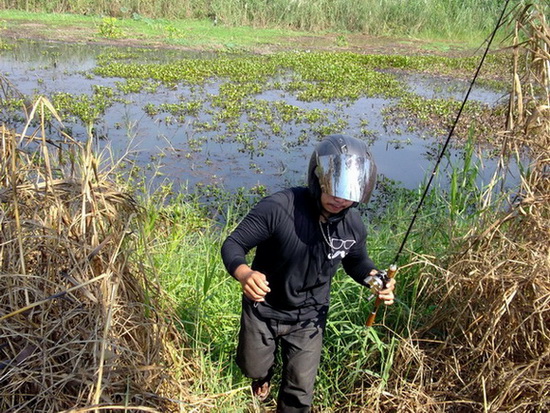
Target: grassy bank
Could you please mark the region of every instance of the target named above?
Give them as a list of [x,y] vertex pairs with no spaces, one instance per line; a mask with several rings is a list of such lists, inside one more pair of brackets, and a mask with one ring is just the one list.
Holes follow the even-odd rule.
[[210,1],[200,0],[175,1],[171,0],[155,0],[146,2],[137,0],[123,0],[115,2],[80,0],[69,2],[50,2],[42,0],[29,0],[0,1],[0,9],[14,9],[33,12],[60,13],[72,13],[82,15],[107,16],[125,19],[169,19],[173,20],[190,19],[208,19],[217,25],[238,26],[251,26],[257,28],[278,28],[307,31],[326,31],[359,32],[379,36],[417,37],[435,39],[454,39],[476,43],[485,38],[494,26],[502,6],[501,2],[472,0],[465,1],[453,0],[415,0],[404,2],[400,0],[367,1],[361,2],[350,0],[318,0],[309,2],[278,0],[268,2],[257,0]]
[[[129,42],[143,46],[161,46],[205,49],[225,47],[230,50],[257,47],[273,44],[289,45],[292,36],[310,36],[304,32],[290,32],[275,28],[256,29],[249,26],[235,27],[215,26],[207,19],[170,20],[161,18],[155,19],[136,16],[132,18],[120,18],[98,15],[88,15],[64,13],[31,12],[9,9],[0,9],[0,18],[4,32],[15,33],[15,37],[33,38],[73,42],[81,42],[85,41],[101,43],[107,41],[124,45]],[[21,32],[21,26],[27,28]]]
[[[364,324],[371,308],[370,294],[342,272],[338,273],[333,284],[333,292],[322,363],[317,383],[315,405],[323,411],[359,411],[366,406],[379,404],[388,388],[401,340],[412,336],[434,312],[437,304],[423,296],[423,291],[435,289],[443,273],[433,266],[445,266],[451,256],[457,252],[455,242],[495,211],[501,209],[506,197],[502,192],[483,216],[472,211],[480,211],[487,200],[489,187],[479,187],[475,182],[482,165],[473,162],[471,156],[465,156],[463,162],[450,169],[449,179],[456,183],[447,190],[436,188],[430,194],[400,262],[398,303],[379,314],[379,326],[369,329]],[[209,398],[212,412],[245,412],[252,401],[249,396],[248,381],[241,375],[234,361],[240,310],[240,285],[225,272],[219,252],[224,238],[259,197],[245,191],[233,199],[231,210],[220,208],[215,215],[194,196],[182,194],[168,202],[158,197],[146,198],[142,202],[147,212],[139,261],[151,263],[159,283],[175,303],[185,331],[189,335],[191,351],[201,368],[200,380],[196,382],[193,392]],[[415,191],[392,188],[385,198],[380,193],[364,216],[369,229],[368,248],[373,259],[383,268],[391,262],[402,238],[423,188]],[[216,205],[225,205],[224,195],[220,192]],[[390,203],[382,203],[382,199],[391,199]],[[472,144],[466,152],[474,151]]]
[[[210,193],[210,205],[184,189],[167,187],[148,195],[119,179],[117,168],[92,150],[91,140],[80,144],[64,132],[49,100],[35,97],[30,111],[35,115],[21,132],[5,124],[0,129],[0,411],[76,412],[100,411],[225,412],[255,411],[247,383],[234,364],[240,293],[238,284],[226,274],[218,252],[223,239],[258,197],[244,190],[236,194]],[[334,280],[333,298],[315,404],[323,412],[375,412],[400,411],[435,413],[454,411],[495,412],[546,411],[550,408],[549,345],[550,263],[548,259],[550,204],[548,165],[550,142],[550,102],[546,87],[539,82],[550,77],[546,63],[549,28],[543,24],[534,26],[530,48],[525,55],[528,70],[520,75],[512,96],[500,150],[505,155],[527,152],[531,163],[522,172],[520,184],[509,195],[500,190],[499,180],[481,188],[475,183],[482,164],[472,162],[472,142],[468,143],[461,162],[449,170],[450,188],[433,187],[399,264],[398,303],[379,313],[377,326],[368,330],[363,325],[371,305],[364,290],[340,272]],[[371,257],[383,267],[391,261],[418,200],[419,191],[380,186],[379,198],[366,213]],[[2,102],[13,96],[0,76]],[[412,99],[406,107],[415,112],[426,104]],[[470,140],[476,135],[467,128]]]
[[[258,410],[251,398],[247,381],[238,370],[234,360],[239,313],[240,287],[224,270],[219,253],[221,242],[258,196],[244,191],[236,195],[217,192],[212,204],[204,204],[197,195],[167,187],[147,196],[114,181],[109,164],[85,146],[69,140],[34,139],[35,133],[24,139],[4,128],[0,142],[3,156],[0,163],[2,223],[1,229],[2,337],[9,344],[0,348],[2,359],[14,362],[2,365],[5,391],[0,398],[4,411],[22,405],[69,412],[71,407],[152,411],[246,412]],[[447,190],[433,187],[400,262],[397,304],[380,313],[374,329],[363,326],[371,306],[367,292],[340,271],[336,276],[321,368],[318,376],[315,403],[321,412],[381,412],[404,405],[417,412],[444,412],[449,405],[489,411],[491,404],[512,412],[518,401],[544,412],[549,378],[524,370],[534,363],[544,365],[544,320],[548,311],[548,267],[541,258],[549,241],[542,230],[548,215],[548,179],[536,161],[514,194],[522,194],[520,202],[509,208],[505,192],[495,201],[494,182],[488,187],[477,187],[475,179],[482,166],[467,156],[449,172],[454,184]],[[390,262],[403,236],[420,192],[391,188],[366,211],[371,257],[382,266]],[[516,369],[507,369],[510,383],[529,374],[529,387],[513,388],[491,379],[492,396],[472,390],[464,394],[464,384],[501,376],[508,360],[515,360]],[[496,345],[499,354],[511,355],[504,364],[489,357]],[[36,106],[38,115],[52,107],[43,99]],[[532,391],[542,394],[541,398],[529,399]],[[44,391],[35,392],[37,382],[42,383]],[[455,360],[462,360],[457,372]]]

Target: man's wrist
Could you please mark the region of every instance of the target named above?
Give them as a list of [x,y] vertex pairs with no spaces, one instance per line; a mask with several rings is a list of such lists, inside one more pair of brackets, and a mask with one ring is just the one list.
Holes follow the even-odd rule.
[[247,276],[252,272],[252,270],[249,266],[245,264],[242,264],[237,267],[233,273],[233,277],[239,281],[240,282],[241,282],[248,277]]

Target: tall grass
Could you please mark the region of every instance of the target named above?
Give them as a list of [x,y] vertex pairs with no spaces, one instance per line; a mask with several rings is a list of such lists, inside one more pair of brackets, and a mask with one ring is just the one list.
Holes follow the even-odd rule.
[[[177,389],[196,411],[221,412],[250,412],[251,399],[247,380],[241,375],[234,361],[241,296],[239,284],[226,273],[219,254],[221,242],[250,206],[252,197],[242,194],[220,217],[218,208],[206,209],[200,198],[183,192],[174,198],[167,198],[168,190],[164,188],[139,200],[143,218],[130,234],[109,216],[107,228],[115,236],[134,236],[137,242],[124,245],[121,271],[132,268],[151,279],[141,288],[142,282],[130,277],[124,279],[124,284],[106,283],[111,297],[122,291],[139,291],[139,297],[122,296],[115,315],[121,316],[123,307],[129,311],[120,321],[126,323],[138,315],[148,323],[124,328],[121,334],[110,339],[128,339],[135,350],[127,351],[132,358],[149,351],[179,359],[183,352],[191,356],[193,371]],[[424,374],[434,380],[435,374],[423,361],[424,353],[414,348],[414,335],[423,320],[431,320],[432,325],[445,322],[446,311],[460,310],[462,302],[451,302],[452,307],[437,306],[438,302],[449,302],[433,293],[451,282],[436,265],[444,265],[461,245],[455,241],[481,226],[477,216],[470,213],[484,205],[485,188],[476,186],[478,166],[472,159],[472,150],[467,150],[462,164],[451,166],[449,180],[466,183],[469,190],[468,198],[460,198],[451,184],[449,191],[432,190],[400,262],[398,300],[395,306],[379,314],[378,325],[368,330],[364,325],[371,304],[367,292],[340,271],[334,280],[332,302],[314,404],[324,411],[387,411],[384,406],[405,402],[413,407],[408,411],[441,411],[418,404],[430,396],[414,387]],[[55,277],[67,251],[73,251],[76,261],[88,264],[103,245],[97,214],[111,209],[97,204],[93,220],[76,219],[87,225],[85,233],[92,236],[92,246],[69,248],[52,236],[55,231],[69,231],[61,240],[70,244],[85,235],[72,238],[80,226],[71,224],[75,214],[70,205],[95,205],[89,197],[96,193],[96,201],[107,199],[107,191],[95,187],[93,170],[87,167],[82,188],[93,188],[91,194],[82,189],[83,200],[66,190],[69,181],[52,180],[47,147],[42,143],[43,161],[28,163],[44,169],[45,191],[52,196],[43,198],[68,214],[59,219],[54,215],[37,228],[34,223],[47,208],[35,206],[35,197],[43,193],[32,185],[9,185],[16,173],[0,174],[4,185],[2,211],[9,220],[2,223],[4,255],[9,258],[2,262],[11,272],[2,274],[1,281],[16,278],[26,285],[29,273],[40,270],[33,279],[40,282],[49,270]],[[421,190],[413,191],[393,189],[383,210],[369,215],[369,251],[380,267],[389,263],[404,233]],[[4,330],[19,328],[16,315],[27,309],[50,303],[53,310],[59,311],[58,295],[32,290],[42,301],[23,295],[29,288],[15,289],[8,283],[1,303],[10,305],[6,319],[14,322],[2,324]],[[149,369],[162,371],[147,358],[146,369],[137,371],[125,384],[136,387],[135,400],[154,404],[150,394],[143,400],[137,384],[146,388],[154,383],[149,379],[138,381]],[[24,219],[28,228],[41,230],[22,242],[17,242],[22,227],[18,223],[18,206],[24,206],[25,213],[33,212],[33,219]],[[164,320],[172,320],[173,310],[178,314],[180,335],[172,330],[159,341],[152,340]],[[101,317],[89,316],[89,325],[105,334],[107,327],[101,325],[102,317],[111,321],[111,306],[99,308]],[[26,371],[39,376],[41,359],[28,356],[20,370],[10,369],[9,374]],[[15,134],[7,133],[12,143],[3,147],[5,172],[14,158]],[[171,384],[183,368],[174,363],[157,378]],[[36,268],[34,251],[47,250],[30,242],[44,242],[53,253],[43,253],[44,267]],[[112,257],[105,251],[105,265],[116,262],[121,244],[116,243]],[[451,403],[458,405],[477,396],[468,394],[454,400],[439,402],[439,406]],[[445,337],[445,332],[432,328],[430,344]],[[66,314],[41,320],[42,326],[66,319]],[[188,348],[172,347],[181,335],[186,336]],[[93,294],[65,303],[79,306],[83,300],[96,300]],[[23,276],[13,273],[12,267],[26,262]],[[468,293],[469,284],[455,286],[454,291],[466,288],[467,294],[476,294],[476,286]],[[168,389],[162,402],[172,402],[174,389]],[[456,368],[445,360],[438,363],[438,369]],[[71,341],[71,347],[79,351],[77,361],[84,350],[80,344]],[[17,302],[4,298],[18,291],[22,292]],[[36,400],[54,402],[44,391]],[[450,320],[459,334],[461,325],[456,317]],[[51,377],[43,370],[39,378],[47,383]],[[99,353],[114,357],[104,344]],[[96,376],[97,368],[84,369],[92,378]],[[30,386],[37,382],[31,374],[24,384]],[[435,275],[425,276],[426,268],[435,269]],[[31,260],[25,261],[16,259],[20,252]],[[129,333],[138,331],[143,344]],[[66,365],[55,359],[55,370]],[[75,396],[68,390],[64,392],[67,400]],[[153,307],[151,303],[160,298],[165,301]],[[537,353],[543,341],[539,341],[532,352]],[[544,306],[534,312],[542,318]],[[75,403],[85,404],[81,393]],[[540,202],[532,196],[524,202]],[[74,370],[79,372],[82,364],[76,363]],[[55,351],[57,346],[47,346],[48,351]],[[52,227],[52,231],[42,234],[43,229]],[[9,355],[18,360],[17,351]],[[10,332],[14,338],[23,334]],[[428,286],[431,293],[424,298]],[[503,394],[498,403],[505,402]]]
[[[452,186],[448,191],[434,190],[430,197],[406,248],[398,276],[398,302],[391,308],[380,312],[377,327],[365,328],[365,322],[371,308],[370,293],[358,285],[340,270],[335,278],[322,362],[317,382],[315,405],[328,411],[359,411],[365,403],[376,405],[386,390],[394,368],[393,363],[400,342],[409,336],[419,322],[434,310],[433,303],[420,298],[427,279],[419,276],[425,269],[425,256],[438,256],[443,260],[448,256],[452,238],[467,232],[478,217],[462,206],[465,202],[473,209],[482,204],[483,188],[477,188],[474,177],[480,172],[478,165],[471,161],[471,149],[461,164],[452,166],[449,173],[449,180],[468,179],[469,199],[460,200]],[[249,381],[241,375],[234,360],[239,322],[241,292],[239,284],[226,273],[219,253],[222,241],[250,206],[250,202],[235,202],[222,219],[213,220],[205,213],[199,197],[183,194],[171,200],[149,198],[142,202],[148,212],[143,234],[143,248],[138,254],[151,262],[159,282],[172,298],[187,334],[191,337],[190,346],[201,370],[192,390],[197,397],[207,397],[212,411],[244,411],[251,402],[248,387]],[[371,256],[382,268],[391,262],[409,222],[413,208],[422,191],[394,189],[390,196],[392,201],[367,219],[370,230],[368,245]]]
[[104,1],[77,0],[69,2],[54,2],[46,0],[1,0],[0,8],[31,11],[104,15],[119,17],[129,17],[144,16],[154,18],[183,19],[194,18],[212,18],[215,22],[233,26],[248,25],[259,27],[280,27],[311,31],[332,30],[369,33],[375,35],[420,36],[430,36],[449,38],[470,38],[477,36],[485,37],[495,23],[502,4],[491,0],[371,0],[359,2],[352,0],[317,0],[313,1],[263,0],[185,0],[181,1],[169,0],[153,0],[149,1],[135,0]]
[[[58,410],[70,406],[117,402],[122,407],[133,408],[129,403],[160,406],[171,401],[176,390],[189,401],[190,411],[247,412],[249,400],[247,385],[234,363],[240,296],[239,285],[225,273],[219,254],[220,243],[250,205],[239,201],[222,218],[206,213],[200,199],[184,195],[168,200],[161,196],[141,200],[146,216],[139,228],[128,231],[135,204],[124,213],[126,196],[116,191],[109,180],[98,179],[97,164],[87,146],[69,156],[70,164],[57,164],[44,127],[31,137],[1,129],[0,185],[2,316],[1,401],[6,412],[35,405],[44,412],[52,402]],[[377,327],[367,330],[363,325],[370,306],[366,292],[340,271],[334,281],[332,303],[315,403],[325,411],[492,411],[548,411],[549,404],[548,351],[548,319],[550,296],[548,257],[549,178],[548,167],[550,134],[548,94],[532,114],[516,126],[520,133],[532,132],[534,168],[523,180],[517,204],[502,215],[498,204],[487,208],[486,196],[495,185],[477,186],[479,166],[468,149],[462,163],[449,170],[449,190],[432,190],[400,262],[396,305],[380,313]],[[394,190],[380,213],[369,215],[369,251],[380,267],[390,262],[421,191]],[[172,361],[161,369],[168,359],[182,358],[173,327],[162,323],[172,319],[169,305],[176,310],[193,356],[193,380],[180,384],[169,374],[183,368]],[[165,299],[164,305],[150,306],[154,297]],[[168,291],[170,298],[151,293],[156,289]],[[470,212],[482,209],[489,211],[482,218]],[[128,238],[136,237],[137,252],[130,257],[134,244]],[[52,107],[42,99],[36,108]],[[145,274],[155,278],[152,283],[142,278]],[[98,283],[109,276],[113,282]]]
[[239,411],[237,406],[244,405],[243,398],[247,394],[233,359],[238,323],[240,303],[238,285],[226,275],[219,254],[223,233],[219,224],[207,216],[198,197],[183,194],[169,200],[163,196],[147,196],[142,200],[148,214],[143,227],[141,248],[138,252],[138,260],[150,263],[152,270],[161,286],[170,296],[173,304],[182,321],[183,328],[190,341],[190,350],[199,367],[192,390],[197,396],[208,398],[212,411]]
[[[167,411],[179,404],[191,401],[185,382],[193,369],[183,354],[184,342],[175,327],[177,320],[170,309],[157,307],[159,290],[141,271],[128,264],[132,249],[132,234],[140,209],[125,188],[115,185],[109,174],[110,167],[92,149],[91,139],[82,145],[57,129],[59,117],[47,99],[38,97],[30,109],[29,119],[22,132],[17,133],[2,123],[0,131],[0,412],[40,411],[44,412],[118,410],[152,411],[154,406]],[[10,89],[0,79],[0,91]]]

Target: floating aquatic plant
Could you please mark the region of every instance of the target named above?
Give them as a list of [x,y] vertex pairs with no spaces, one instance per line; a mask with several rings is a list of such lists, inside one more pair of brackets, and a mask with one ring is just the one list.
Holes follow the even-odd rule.
[[84,125],[94,124],[105,112],[106,108],[112,104],[112,100],[108,96],[110,88],[98,87],[97,90],[101,93],[90,96],[85,94],[76,96],[68,93],[62,92],[57,93],[52,96],[52,101],[55,108],[63,117],[73,117],[81,120]]

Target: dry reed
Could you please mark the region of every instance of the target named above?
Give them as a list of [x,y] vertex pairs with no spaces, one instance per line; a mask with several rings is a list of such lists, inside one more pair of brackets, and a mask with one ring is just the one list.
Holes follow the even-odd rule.
[[[199,403],[188,391],[191,365],[182,356],[183,343],[170,312],[160,313],[155,306],[156,288],[130,266],[129,257],[137,209],[131,198],[106,179],[88,145],[83,147],[66,136],[63,141],[47,141],[44,128],[31,135],[18,135],[3,127],[0,137],[0,411],[9,412],[168,411],[200,410]],[[527,8],[517,20],[513,90],[503,153],[531,149],[531,173],[524,176],[516,202],[509,209],[487,217],[465,237],[455,241],[459,252],[443,265],[428,257],[418,257],[418,264],[425,265],[423,299],[438,303],[437,309],[424,320],[423,328],[402,339],[395,355],[392,374],[387,383],[371,383],[350,396],[367,412],[540,412],[550,410],[550,184],[549,180],[550,124],[548,92],[550,32],[543,15]],[[43,115],[48,107],[47,100],[38,100],[30,112]],[[520,66],[525,66],[525,78],[519,77]],[[521,34],[527,34],[528,41],[520,42]]]
[[31,120],[23,133],[17,134],[2,124],[0,128],[0,412],[163,411],[189,411],[194,401],[188,390],[193,365],[184,357],[185,342],[176,327],[176,317],[167,309],[159,309],[158,288],[147,280],[143,273],[135,270],[130,259],[134,238],[133,231],[139,231],[139,211],[132,197],[116,186],[102,170],[100,162],[88,143],[83,145],[62,134],[55,139],[47,136],[44,125],[57,117],[50,103],[40,97],[30,109],[31,118],[40,126],[29,135]]
[[378,392],[376,386],[362,394],[366,406],[365,411],[402,412],[550,412],[550,103],[549,99],[550,59],[550,29],[541,10],[531,5],[522,10],[516,18],[514,34],[514,88],[511,94],[507,127],[504,132],[503,154],[526,152],[531,160],[530,172],[523,176],[515,201],[507,210],[487,212],[476,226],[466,236],[454,241],[456,254],[443,264],[429,257],[418,257],[417,264],[424,265],[425,288],[421,299],[437,304],[436,310],[424,318],[422,328],[414,331],[409,339],[402,339],[396,355],[392,377],[382,393]]

